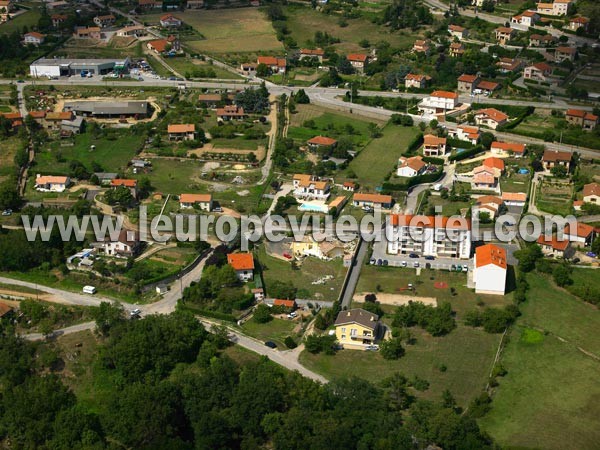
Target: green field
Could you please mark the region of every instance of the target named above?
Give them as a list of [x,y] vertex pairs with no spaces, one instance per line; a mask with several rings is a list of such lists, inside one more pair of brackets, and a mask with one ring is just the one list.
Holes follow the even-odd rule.
[[[269,284],[275,281],[291,281],[295,287],[302,291],[298,292],[298,297],[303,298],[311,298],[332,301],[338,298],[346,271],[340,258],[328,262],[310,257],[305,259],[302,264],[300,270],[293,270],[290,263],[267,255],[265,249],[264,245],[261,245],[256,253],[262,267],[264,281],[267,294],[268,296]],[[310,284],[314,281],[326,275],[332,275],[334,278],[322,284],[316,285]]]
[[600,337],[597,332],[600,327],[600,310],[570,295],[542,276],[530,273],[527,278],[530,285],[527,301],[520,307],[522,314],[511,334],[501,361],[508,373],[501,381],[494,396],[491,412],[479,422],[501,445],[509,447],[563,449],[594,449],[600,440],[600,429],[597,425],[597,419],[600,412],[600,362],[587,354],[600,355]]
[[[441,270],[422,269],[420,277],[416,275],[416,270],[410,268],[390,267],[367,265],[362,268],[359,280],[355,292],[360,293],[375,293],[379,292],[403,295],[413,295],[417,297],[435,297],[438,302],[450,302],[459,320],[464,312],[477,308],[477,301],[483,301],[486,306],[494,306],[498,307],[509,303],[511,295],[501,296],[475,294],[473,290],[466,287],[466,274]],[[434,282],[446,282],[449,288],[439,289],[434,287]],[[402,291],[401,288],[406,288],[409,283],[413,285],[415,290],[412,294],[408,291]],[[456,295],[452,295],[451,288],[455,289]]]
[[24,26],[31,30],[32,27],[36,26],[41,16],[40,12],[37,8],[33,8],[28,11],[23,13],[19,15],[13,19],[0,25],[0,34],[10,34],[14,32],[21,32]]
[[363,18],[347,19],[348,27],[339,27],[339,15],[333,14],[323,14],[305,6],[291,5],[284,8],[284,12],[287,18],[286,23],[291,32],[291,36],[301,48],[310,40],[314,39],[315,31],[325,31],[335,38],[339,38],[342,42],[334,45],[336,50],[344,52],[365,51],[359,44],[361,40],[366,39],[374,43],[380,41],[389,42],[392,47],[403,48],[409,48],[415,39],[418,39],[418,33],[412,33],[392,32]]
[[[438,400],[445,389],[449,389],[459,404],[464,407],[484,389],[501,336],[487,333],[483,331],[463,326],[460,326],[444,337],[432,337],[422,330],[415,327],[410,330],[416,340],[415,345],[405,345],[406,354],[397,361],[386,360],[378,353],[355,350],[343,350],[332,356],[311,354],[305,351],[300,356],[301,363],[309,368],[330,378],[349,376],[357,376],[374,382],[378,382],[396,372],[400,372],[411,379],[416,375],[427,380],[430,384],[429,389],[422,393],[414,391],[418,396],[434,400]],[[444,372],[439,370],[440,365],[445,365],[448,369]]]
[[409,145],[418,134],[418,129],[410,127],[401,127],[389,124],[383,130],[383,136],[372,140],[357,156],[350,164],[349,167],[357,176],[357,181],[365,188],[372,190],[383,182],[387,174],[394,170],[398,162],[398,158],[407,151]]
[[19,138],[15,136],[11,136],[2,140],[2,150],[0,153],[0,179],[2,179],[16,173],[16,167],[14,161],[14,157],[19,150],[25,146],[24,142]]
[[[316,136],[321,135],[333,138],[345,137],[351,139],[355,146],[359,149],[370,141],[369,130],[369,121],[361,120],[351,116],[344,115],[328,110],[310,105],[300,105],[296,114],[292,115],[291,125],[288,130],[288,137],[302,142],[302,143]],[[306,120],[310,120],[314,121],[314,127],[309,128],[302,125]],[[352,126],[353,130],[352,134],[348,133],[347,126]]]
[[[73,146],[61,146],[65,141],[55,142],[36,155],[36,170],[50,174],[69,174],[69,161],[74,160],[80,161],[91,170],[91,162],[94,161],[101,165],[105,171],[112,171],[116,172],[125,168],[127,164],[136,154],[136,150],[141,148],[143,141],[143,136],[135,135],[127,130],[110,130],[110,135],[96,138],[89,133],[85,133],[75,136]],[[95,149],[91,151],[91,145],[95,145]]]
[[276,343],[280,349],[285,349],[287,348],[283,342],[287,336],[293,335],[293,330],[297,324],[296,322],[289,320],[275,318],[269,322],[262,324],[260,324],[251,319],[244,323],[241,328],[242,332],[258,339],[262,341],[266,341],[270,340]]
[[166,63],[173,69],[187,78],[196,78],[193,72],[195,68],[205,70],[209,69],[215,72],[217,79],[241,79],[241,76],[213,64],[197,59],[193,59],[185,57],[165,58]]
[[[238,8],[236,9],[223,9],[177,12],[175,15],[203,35],[204,40],[190,40],[184,41],[184,45],[197,52],[216,54],[235,52],[239,53],[254,52],[283,52],[283,45],[276,39],[275,32],[265,14],[257,9],[247,8]],[[161,14],[143,16],[146,22],[157,22]]]
[[166,159],[157,158],[152,160],[153,169],[151,173],[137,176],[137,178],[147,177],[156,191],[162,192],[164,194],[197,193],[204,193],[208,192],[208,185],[201,182],[200,176],[202,164],[198,162],[190,160]]

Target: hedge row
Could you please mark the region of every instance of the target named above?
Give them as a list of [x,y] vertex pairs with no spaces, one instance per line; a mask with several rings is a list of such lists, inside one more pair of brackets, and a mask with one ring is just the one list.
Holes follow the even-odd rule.
[[419,133],[409,144],[406,153],[408,154],[416,152],[423,144],[424,140],[424,136],[423,133]]
[[442,158],[433,157],[429,156],[425,156],[421,159],[425,162],[432,164],[439,165],[443,165],[445,162],[446,161]]
[[436,181],[442,177],[444,173],[441,169],[439,171],[432,173],[428,174],[420,175],[410,178],[407,182],[403,183],[383,183],[382,188],[384,192],[401,191],[405,191],[418,184],[431,183]]
[[504,125],[497,128],[498,131],[511,130],[515,128],[528,116],[532,114],[535,110],[536,109],[532,106],[528,106],[525,111],[520,114],[517,118]]

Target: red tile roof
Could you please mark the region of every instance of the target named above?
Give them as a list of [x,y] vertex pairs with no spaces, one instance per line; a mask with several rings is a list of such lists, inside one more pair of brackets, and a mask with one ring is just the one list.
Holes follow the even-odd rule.
[[122,186],[129,187],[136,187],[137,185],[137,180],[133,179],[115,179],[111,180],[111,186],[114,187]]
[[210,194],[180,194],[179,199],[180,203],[210,203],[212,200],[212,195]]
[[458,98],[458,94],[453,92],[437,90],[437,91],[432,92],[431,96],[434,97],[445,98],[452,99],[456,99]]
[[596,183],[589,183],[591,184],[586,184],[583,189],[583,195],[584,197],[592,195],[599,196],[600,196],[600,184]]
[[248,253],[235,253],[233,254],[228,254],[227,256],[228,264],[232,266],[236,271],[245,270],[254,270],[254,263],[252,254]]
[[293,308],[297,305],[296,304],[295,300],[277,299],[275,299],[273,303],[274,306],[284,306],[289,308]]
[[509,119],[508,115],[507,115],[500,111],[494,108],[487,108],[474,112],[476,116],[480,115],[484,115],[488,117],[496,122],[501,123],[499,122],[505,121]]
[[457,81],[460,82],[472,83],[476,81],[479,77],[476,75],[474,75],[462,74],[458,79]]
[[349,61],[360,62],[366,62],[368,58],[368,55],[364,54],[349,54],[348,53],[347,58]]
[[511,151],[515,153],[524,153],[525,151],[526,145],[524,144],[504,142],[503,142],[496,141],[492,143],[491,148],[492,149],[496,148],[505,151]]
[[569,245],[569,241],[565,240],[559,241],[554,235],[549,237],[542,235],[538,238],[537,243],[541,245],[550,246],[556,250],[562,251],[566,250]]
[[309,145],[310,144],[315,145],[330,146],[335,144],[338,142],[335,139],[323,136],[317,136],[307,141]]
[[504,248],[497,246],[493,244],[487,244],[476,248],[476,267],[478,268],[492,264],[502,268],[503,269],[507,268],[506,254],[506,250]]
[[483,160],[483,166],[491,168],[499,169],[499,170],[503,171],[505,167],[504,161],[502,159],[494,157],[489,157]]
[[471,227],[471,220],[460,217],[433,216],[417,215],[402,215],[394,214],[390,216],[390,224],[393,226],[405,226],[429,228],[435,228],[456,229],[469,230]]
[[545,150],[542,157],[542,161],[547,162],[551,162],[564,161],[569,162],[572,158],[572,154],[569,152],[560,151],[552,150]]

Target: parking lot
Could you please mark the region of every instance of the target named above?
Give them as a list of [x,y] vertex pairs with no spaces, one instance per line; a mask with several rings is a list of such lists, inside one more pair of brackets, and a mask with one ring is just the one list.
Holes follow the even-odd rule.
[[462,271],[466,265],[468,271],[472,270],[473,266],[473,259],[468,260],[456,258],[441,258],[427,259],[423,257],[412,258],[408,255],[392,255],[386,253],[387,242],[384,237],[381,241],[373,243],[373,250],[371,258],[371,262],[377,264],[381,260],[380,265],[385,265],[397,267],[408,267],[413,268],[417,267],[441,270],[453,270],[453,265],[455,269],[460,266]]

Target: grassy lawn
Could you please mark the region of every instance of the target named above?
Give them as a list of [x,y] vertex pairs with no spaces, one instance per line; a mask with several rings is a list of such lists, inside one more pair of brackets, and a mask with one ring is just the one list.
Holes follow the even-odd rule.
[[11,137],[4,138],[2,142],[2,150],[0,153],[0,178],[2,178],[14,174],[16,170],[16,167],[14,163],[14,158],[16,154],[19,150],[25,146],[24,142],[19,138],[15,136],[9,136]]
[[119,58],[127,56],[132,57],[139,57],[143,56],[142,43],[132,40],[130,45],[115,45],[112,41],[105,45],[99,45],[92,41],[76,39],[70,39],[64,45],[53,52],[49,56],[57,56],[73,58]]
[[[368,131],[369,121],[356,119],[356,116],[342,114],[311,105],[299,105],[298,112],[292,116],[291,125],[288,130],[288,136],[303,143],[315,136],[321,135],[334,138],[346,137],[352,140],[355,145],[359,148],[367,144],[371,138]],[[314,127],[310,128],[303,126],[306,120],[310,120],[314,121]],[[354,130],[349,134],[350,126]]]
[[401,155],[406,152],[408,146],[416,136],[418,132],[416,128],[408,127],[401,127],[389,124],[383,130],[383,136],[372,140],[357,156],[350,164],[349,167],[357,176],[358,182],[364,187],[368,189],[373,189],[381,184],[384,180],[387,174],[394,170]]
[[157,58],[153,55],[148,54],[145,57],[146,60],[151,66],[158,76],[168,78],[174,74],[169,70],[162,64],[161,64]]
[[508,177],[504,177],[500,179],[501,188],[503,192],[518,192],[529,193],[529,188],[530,174],[523,174],[513,173]]
[[[475,294],[474,290],[466,287],[466,274],[439,270],[422,269],[420,277],[416,275],[416,270],[410,268],[386,267],[367,265],[362,268],[356,290],[357,293],[380,292],[392,294],[411,295],[409,291],[401,291],[400,288],[405,288],[409,283],[413,284],[415,290],[412,295],[416,297],[435,297],[438,302],[450,302],[457,313],[459,320],[464,312],[476,308],[476,304],[480,300],[484,302],[486,306],[501,306],[509,303],[511,295],[501,296]],[[448,289],[438,289],[434,287],[434,283],[439,281],[448,283]],[[452,295],[450,288],[455,288],[456,295]]]
[[[600,338],[597,332],[600,326],[600,312],[594,307],[579,300],[553,285],[546,277],[529,273],[528,280],[530,287],[527,301],[520,307],[522,314],[512,332],[502,358],[502,363],[508,373],[501,381],[493,400],[491,412],[480,421],[485,431],[489,432],[501,445],[508,447],[562,449],[595,449],[600,439],[600,430],[597,425],[597,418],[600,413],[600,364],[580,351],[578,347],[595,354],[600,354]],[[541,334],[531,329],[542,330]]]
[[421,208],[421,212],[427,212],[427,209],[431,206],[435,207],[440,205],[442,208],[441,214],[446,216],[450,216],[456,214],[462,209],[467,209],[471,206],[471,202],[453,202],[448,199],[442,199],[441,196],[431,195],[428,199],[426,205],[423,201]]
[[315,30],[327,31],[332,36],[342,41],[334,46],[338,51],[365,51],[359,44],[361,40],[366,39],[372,42],[383,41],[389,42],[392,47],[407,48],[412,45],[413,41],[418,38],[414,33],[408,34],[400,32],[391,32],[386,28],[377,25],[363,18],[347,19],[348,27],[339,27],[339,15],[333,14],[329,15],[318,12],[308,7],[296,5],[291,5],[284,8],[284,12],[287,18],[286,23],[291,32],[291,36],[301,47],[306,45],[307,41],[314,39]]
[[[112,138],[105,137],[95,138],[89,133],[84,133],[75,137],[73,146],[62,146],[63,141],[55,142],[36,155],[36,170],[46,173],[59,174],[69,174],[69,161],[74,160],[80,161],[91,170],[91,162],[95,161],[103,167],[105,171],[117,172],[125,168],[127,164],[136,154],[136,150],[142,147],[143,137],[135,135],[127,130],[110,130]],[[95,150],[91,151],[91,145],[95,145]]]
[[0,25],[0,34],[10,34],[14,32],[21,32],[22,28],[26,27],[31,30],[32,26],[37,26],[41,14],[38,8],[33,8],[28,11],[24,12],[13,19]]
[[280,349],[287,349],[283,342],[286,337],[293,334],[293,330],[296,326],[296,322],[289,320],[275,318],[272,320],[264,324],[260,324],[251,319],[243,324],[241,328],[242,332],[258,339],[262,341],[266,341],[270,340],[276,343]]
[[157,158],[152,160],[153,169],[151,173],[136,176],[139,178],[146,177],[150,180],[153,187],[158,191],[164,194],[197,193],[204,193],[208,192],[208,185],[202,182],[200,177],[201,171],[201,163],[191,160],[167,159]]
[[[240,8],[236,9],[226,9],[177,12],[176,16],[205,36],[204,40],[186,40],[185,45],[194,51],[216,54],[234,52],[283,52],[283,46],[277,39],[270,22],[261,10],[249,8]],[[157,21],[161,14],[143,16],[146,22]]]
[[[332,356],[311,354],[305,351],[300,356],[300,361],[309,368],[329,378],[341,377],[355,375],[376,383],[396,372],[400,372],[410,379],[416,375],[427,380],[430,384],[429,390],[423,392],[413,391],[420,397],[438,400],[445,389],[449,389],[459,404],[465,406],[484,388],[501,336],[486,333],[481,330],[460,326],[444,337],[433,337],[418,328],[411,328],[411,332],[416,339],[416,344],[405,346],[406,354],[401,359],[394,361],[386,360],[378,353],[355,350],[343,350]],[[443,373],[439,368],[443,364],[448,368]]]
[[[265,249],[264,245],[260,245],[254,257],[257,257],[262,267],[266,291],[268,296],[269,284],[275,281],[283,281],[290,280],[299,291],[297,297],[304,298],[302,297],[333,301],[337,300],[346,271],[340,258],[328,262],[320,260],[316,258],[306,258],[302,264],[299,270],[293,270],[290,263],[267,255]],[[327,275],[335,277],[323,284],[316,285],[311,283]]]

